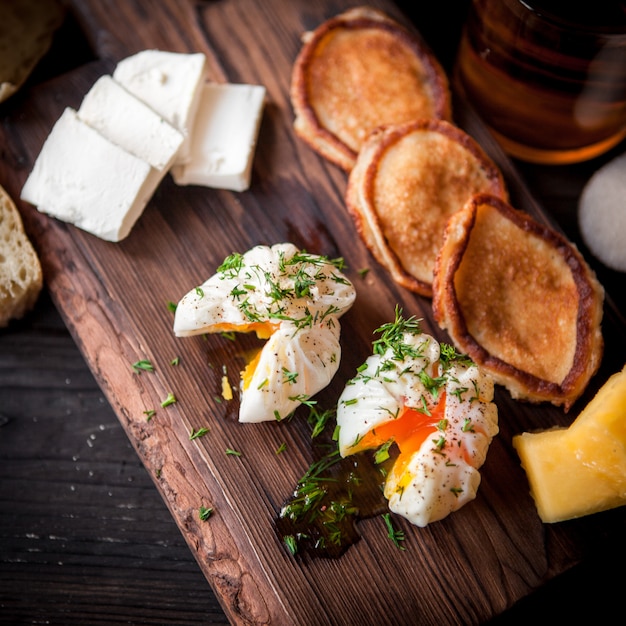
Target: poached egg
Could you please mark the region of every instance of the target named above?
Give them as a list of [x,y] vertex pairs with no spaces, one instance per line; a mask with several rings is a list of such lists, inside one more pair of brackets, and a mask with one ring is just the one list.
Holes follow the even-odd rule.
[[365,450],[377,450],[376,458],[388,458],[387,451],[393,444],[398,445],[399,453],[385,480],[384,491],[390,510],[420,527],[443,518],[475,498],[480,482],[479,468],[484,463],[491,440],[498,432],[497,408],[493,401],[494,385],[492,379],[468,359],[446,344],[440,344],[431,336],[422,332],[417,319],[402,319],[400,311],[396,310],[396,321],[381,327],[382,337],[374,343],[374,352],[359,369],[357,374],[346,386],[338,401],[337,414],[339,453],[344,457]]
[[208,333],[237,332],[255,332],[259,338],[268,340],[242,371],[239,422],[256,422],[283,419],[293,413],[296,408],[329,384],[339,366],[341,355],[339,318],[352,306],[356,296],[355,288],[342,272],[343,262],[300,250],[290,243],[281,243],[271,246],[256,246],[244,254],[234,253],[227,257],[213,276],[184,295],[177,306],[174,321],[174,334],[179,337]]

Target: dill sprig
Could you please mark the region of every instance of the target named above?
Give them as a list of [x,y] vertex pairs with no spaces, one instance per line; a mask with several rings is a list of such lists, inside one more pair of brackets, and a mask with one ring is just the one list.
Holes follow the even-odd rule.
[[147,371],[151,372],[154,371],[154,367],[150,361],[146,359],[142,359],[132,364],[132,368],[136,373],[140,373],[143,371]]
[[284,506],[281,512],[281,517],[286,517],[295,522],[304,518],[310,512],[313,520],[318,513],[317,506],[327,493],[324,482],[336,482],[336,479],[323,475],[327,470],[341,460],[338,449],[330,453],[312,464],[298,482],[294,495],[290,502]]
[[388,537],[392,540],[396,547],[402,550],[406,549],[400,543],[405,540],[405,533],[401,530],[395,529],[392,522],[390,513],[386,513],[382,515],[386,527],[388,532]]
[[440,359],[444,371],[448,370],[453,363],[460,363],[469,366],[473,365],[474,363],[468,355],[458,352],[454,346],[442,342],[440,345]]
[[321,410],[311,404],[309,415],[307,419],[308,422],[312,427],[311,437],[312,439],[320,435],[323,431],[326,425],[330,419],[335,417],[336,413],[336,409],[331,409]]
[[410,344],[405,341],[405,335],[417,335],[422,333],[420,324],[421,320],[413,316],[407,319],[403,318],[402,313],[402,309],[396,304],[394,322],[386,323],[379,327],[375,332],[381,334],[380,338],[373,341],[373,354],[384,355],[389,349],[392,353],[394,360],[401,361],[408,357],[418,358],[422,355],[421,350]]
[[[223,279],[238,281],[230,291],[230,296],[246,319],[251,323],[269,320],[293,322],[299,330],[320,323],[332,324],[332,317],[341,313],[340,308],[330,305],[326,311],[312,313],[307,306],[297,307],[295,312],[289,310],[289,301],[314,298],[314,288],[323,283],[351,284],[339,271],[345,266],[343,258],[331,259],[326,256],[310,254],[302,249],[288,258],[283,250],[278,252],[278,262],[272,271],[260,265],[246,265],[244,255],[236,253],[227,256],[217,270],[217,274]],[[201,296],[199,288],[195,291]]]
[[214,509],[212,507],[208,507],[200,506],[198,513],[198,515],[201,521],[206,521],[210,518],[213,513]]

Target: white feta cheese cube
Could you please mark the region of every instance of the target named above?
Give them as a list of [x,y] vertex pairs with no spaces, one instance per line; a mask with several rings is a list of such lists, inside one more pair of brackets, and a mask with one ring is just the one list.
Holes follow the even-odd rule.
[[42,212],[69,223],[108,241],[119,241],[126,237],[151,197],[163,174],[146,163],[103,137],[95,130],[80,120],[75,110],[66,108],[46,140],[21,193],[21,198],[37,207]]
[[262,114],[266,91],[263,86],[239,84],[214,84],[206,83],[202,89],[200,105],[191,136],[191,158],[187,163],[173,166],[171,173],[176,183],[180,185],[196,185],[240,191],[247,190],[250,184],[251,171]]
[[113,73],[113,78],[133,95],[143,101],[183,134],[185,138],[176,158],[176,162],[185,163],[189,157],[189,149],[190,131],[198,109],[200,90],[205,78],[206,57],[203,53],[187,54],[156,50],[144,50],[119,62]]
[[106,75],[98,79],[84,98],[78,110],[78,117],[107,139],[159,170],[168,171],[184,139],[183,134],[147,105],[129,92],[110,76]]

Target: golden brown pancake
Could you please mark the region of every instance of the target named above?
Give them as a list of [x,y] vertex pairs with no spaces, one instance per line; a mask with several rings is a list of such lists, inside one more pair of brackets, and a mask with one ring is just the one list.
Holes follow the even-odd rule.
[[366,7],[357,7],[330,19],[303,37],[303,46],[295,62],[291,82],[291,99],[295,114],[294,128],[297,134],[317,152],[346,171],[351,169],[365,137],[380,124],[399,123],[420,118],[451,118],[450,92],[446,75],[423,41],[380,11]]
[[462,210],[452,216],[446,229],[443,246],[437,260],[434,283],[433,309],[435,319],[448,333],[457,347],[494,376],[495,381],[507,387],[513,397],[537,402],[546,401],[569,408],[582,393],[599,366],[603,350],[601,327],[604,291],[594,274],[575,247],[562,236],[496,197],[482,194],[471,199]]
[[448,218],[462,207],[475,193],[486,192],[506,198],[507,192],[500,170],[469,135],[446,121],[431,119],[377,128],[365,142],[349,177],[345,200],[360,235],[376,259],[386,268],[397,283],[422,295],[431,296],[434,267]]

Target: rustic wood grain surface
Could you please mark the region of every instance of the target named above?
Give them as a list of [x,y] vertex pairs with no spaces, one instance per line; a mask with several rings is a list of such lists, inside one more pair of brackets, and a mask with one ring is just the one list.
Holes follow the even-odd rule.
[[[363,541],[338,562],[300,562],[288,556],[272,534],[272,518],[311,457],[302,421],[246,428],[236,423],[236,407],[214,403],[219,377],[206,364],[237,370],[238,357],[232,345],[175,340],[165,304],[205,278],[226,253],[262,241],[292,240],[312,251],[347,257],[359,290],[356,269],[373,266],[340,206],[346,176],[316,157],[292,137],[286,92],[289,67],[297,51],[299,33],[344,8],[344,3],[261,3],[224,1],[212,2],[76,2],[74,27],[85,39],[82,62],[50,81],[36,84],[0,109],[3,146],[0,181],[16,198],[42,141],[64,106],[77,106],[90,84],[122,57],[147,47],[204,51],[215,79],[265,84],[271,96],[260,137],[251,191],[240,195],[194,188],[180,189],[166,179],[128,241],[114,247],[20,206],[44,264],[48,289],[31,315],[0,333],[0,619],[5,623],[295,623],[480,623],[500,615],[500,620],[527,615],[546,597],[566,616],[568,608],[609,615],[614,580],[605,573],[624,555],[617,543],[625,521],[623,509],[548,528],[538,523],[510,442],[515,431],[570,420],[556,409],[518,406],[499,393],[502,432],[490,454],[478,500],[451,519],[422,531],[400,524],[407,534],[407,551],[396,552],[375,520],[362,524]],[[581,246],[574,216],[577,198],[590,173],[624,146],[599,160],[578,166],[551,168],[513,164],[502,158],[471,114],[459,107],[458,122],[472,129],[501,163],[519,205],[557,223]],[[368,352],[371,332],[399,302],[428,320],[428,303],[393,286],[375,267],[365,283],[381,304],[355,308],[345,319],[344,379]],[[376,3],[420,30],[446,65],[451,62],[461,16],[445,21],[454,3],[443,3],[427,16],[405,5],[406,17],[391,3]],[[592,388],[623,362],[624,278],[594,264],[616,304],[606,323],[609,342],[603,370]],[[142,413],[174,388],[183,401],[148,424]],[[159,364],[155,376],[133,374],[129,364],[145,356]],[[189,428],[211,425],[211,440],[189,443]],[[196,516],[199,505],[215,506],[216,514],[207,525]],[[588,603],[572,602],[571,590],[587,591]],[[286,440],[289,453],[277,461],[273,451]],[[241,459],[222,454],[226,446],[243,450]],[[534,589],[538,598],[509,609]],[[167,366],[174,355],[181,355],[181,369]],[[324,396],[330,399],[340,389],[337,381]],[[595,603],[601,588],[604,592],[602,607]]]

